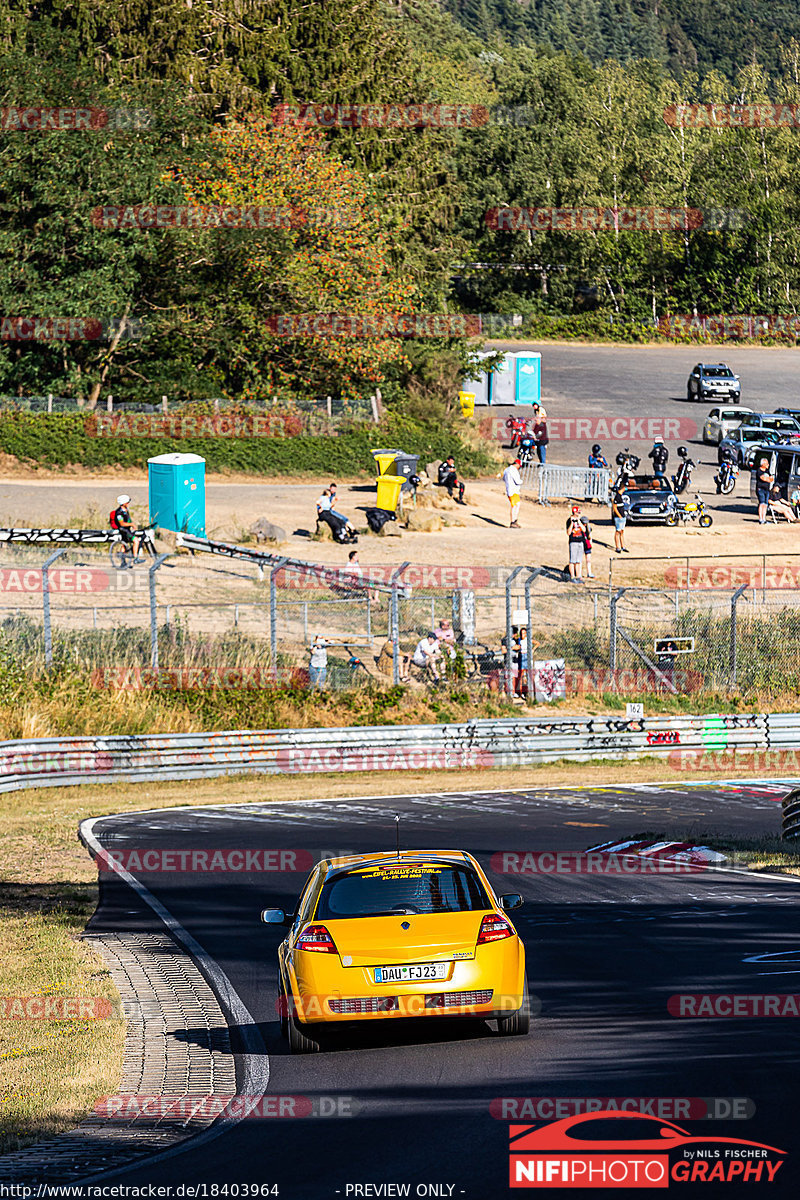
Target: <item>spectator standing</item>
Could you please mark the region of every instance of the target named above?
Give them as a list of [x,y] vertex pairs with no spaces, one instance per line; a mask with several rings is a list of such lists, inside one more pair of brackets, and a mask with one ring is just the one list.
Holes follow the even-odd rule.
[[609,465],[602,453],[602,449],[600,444],[594,444],[588,457],[588,466],[592,469],[609,469]]
[[532,405],[533,417],[534,424],[538,420],[547,421],[547,412],[543,405],[537,402]]
[[543,464],[546,462],[546,452],[549,439],[546,421],[542,418],[540,413],[539,419],[534,423],[533,430],[533,435],[536,441],[536,445],[539,462]]
[[652,460],[654,475],[660,479],[665,476],[667,464],[669,457],[669,452],[661,437],[656,437],[652,448],[648,456]]
[[330,643],[326,638],[316,635],[310,649],[309,678],[310,687],[322,689],[325,685],[327,670],[327,649]]
[[618,489],[613,493],[611,509],[615,532],[614,535],[616,553],[629,552],[624,545],[624,531],[626,527],[627,519],[627,513],[624,500],[624,495],[621,489]]
[[758,522],[762,525],[766,523],[768,502],[770,491],[775,482],[774,477],[769,470],[769,462],[767,458],[760,458],[756,481],[756,494],[758,505]]
[[571,514],[566,523],[569,548],[569,575],[575,581],[582,582],[582,568],[585,555],[585,539],[587,532],[587,524],[581,516],[579,506],[575,505],[572,509]]
[[584,550],[586,566],[587,578],[594,579],[595,577],[592,571],[591,557],[592,553],[591,526],[586,518],[581,518],[583,522],[585,531],[584,536]]
[[507,496],[510,506],[510,528],[519,528],[518,516],[521,499],[521,490],[520,459],[518,458],[504,469],[502,476]]

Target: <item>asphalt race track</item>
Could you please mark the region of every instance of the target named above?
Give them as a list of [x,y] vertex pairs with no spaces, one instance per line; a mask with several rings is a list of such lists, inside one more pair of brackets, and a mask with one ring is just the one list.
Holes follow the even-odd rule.
[[[513,917],[526,946],[530,984],[540,1011],[527,1038],[499,1038],[490,1023],[462,1024],[433,1018],[410,1029],[389,1022],[337,1040],[322,1054],[292,1057],[279,1033],[276,1008],[276,948],[284,933],[258,922],[263,906],[292,907],[307,872],[259,874],[136,873],[139,879],[220,966],[258,1025],[248,1038],[269,1057],[268,1094],[333,1098],[353,1115],[327,1118],[242,1120],[213,1139],[105,1178],[116,1184],[277,1184],[284,1200],[410,1194],[486,1198],[508,1195],[508,1123],[490,1114],[491,1101],[502,1097],[573,1098],[747,1098],[754,1115],[744,1120],[685,1120],[679,1107],[671,1118],[693,1133],[746,1138],[789,1151],[774,1184],[705,1184],[699,1195],[796,1195],[800,1178],[800,1137],[794,1104],[800,1063],[799,1022],[790,1018],[681,1019],[668,1014],[667,999],[677,993],[791,993],[800,990],[800,888],[797,882],[714,869],[676,876],[489,875],[498,892],[521,891],[527,905]],[[783,782],[461,793],[153,811],[99,819],[93,832],[107,850],[292,848],[323,854],[394,849],[394,812],[400,813],[403,848],[467,849],[488,869],[497,851],[576,850],[647,831],[776,833],[780,823],[780,800],[792,784]],[[109,931],[158,929],[158,919],[129,885],[104,872],[100,906],[89,928]],[[352,1191],[366,1184],[410,1185],[410,1191]],[[700,1184],[669,1184],[692,1195]]]

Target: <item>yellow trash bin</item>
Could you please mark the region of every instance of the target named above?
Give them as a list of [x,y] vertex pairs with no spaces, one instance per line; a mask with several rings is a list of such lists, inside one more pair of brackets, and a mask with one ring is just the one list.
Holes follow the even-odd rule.
[[476,398],[474,393],[459,391],[459,399],[463,417],[470,418],[474,417],[475,401]]
[[372,449],[371,452],[377,465],[380,474],[384,475],[391,466],[400,451],[396,449]]
[[394,512],[397,507],[400,494],[404,481],[403,477],[383,475],[376,479],[377,497],[377,507],[383,509]]

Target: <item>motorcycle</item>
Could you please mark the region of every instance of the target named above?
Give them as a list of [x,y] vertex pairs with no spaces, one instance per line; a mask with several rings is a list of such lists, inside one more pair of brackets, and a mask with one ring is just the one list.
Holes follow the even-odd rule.
[[640,458],[630,452],[627,447],[617,454],[615,461],[619,469],[613,485],[614,489],[623,488],[635,482],[635,474],[640,462]]
[[513,449],[528,432],[528,422],[525,418],[509,417],[506,421],[506,426],[511,432],[510,448]]
[[677,453],[681,460],[680,464],[676,473],[672,477],[673,488],[676,495],[683,493],[690,484],[692,473],[696,465],[688,456],[688,452],[685,446],[678,446]]
[[724,459],[720,465],[717,473],[714,477],[717,488],[717,494],[723,494],[728,495],[734,490],[740,469],[738,464],[729,459]]
[[525,431],[519,442],[518,456],[522,467],[526,467],[530,465],[536,443],[534,437]]
[[676,505],[675,509],[668,516],[665,523],[669,526],[674,527],[681,523],[686,524],[690,521],[697,521],[701,528],[709,528],[713,523],[713,519],[710,514],[706,513],[704,504],[699,494],[697,494],[694,502],[685,502]]

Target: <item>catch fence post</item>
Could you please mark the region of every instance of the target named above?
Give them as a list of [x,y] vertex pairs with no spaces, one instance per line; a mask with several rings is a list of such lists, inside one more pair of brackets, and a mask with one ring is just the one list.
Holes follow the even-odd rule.
[[151,669],[157,673],[159,666],[157,616],[156,583],[156,573],[164,561],[169,555],[161,553],[156,559],[149,571],[150,626],[151,634]]
[[51,554],[42,566],[42,586],[45,663],[47,669],[52,668],[52,636],[49,583],[49,567],[66,552],[67,547],[63,547]]
[[270,572],[270,634],[271,666],[273,679],[278,680],[277,646],[277,574],[287,562],[287,558],[283,556],[272,568]]
[[617,642],[617,603],[627,589],[621,588],[612,596],[610,606],[610,636],[609,669],[611,672],[615,672],[617,668],[616,658]]
[[734,691],[736,687],[737,667],[737,607],[739,598],[747,589],[748,585],[744,584],[734,593],[731,599],[730,634],[730,679],[729,686],[731,691]]
[[506,694],[510,696],[513,694],[513,681],[512,677],[513,657],[512,632],[512,612],[511,587],[516,577],[526,568],[521,564],[511,572],[506,581],[505,588],[506,625],[505,688]]

